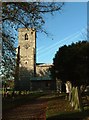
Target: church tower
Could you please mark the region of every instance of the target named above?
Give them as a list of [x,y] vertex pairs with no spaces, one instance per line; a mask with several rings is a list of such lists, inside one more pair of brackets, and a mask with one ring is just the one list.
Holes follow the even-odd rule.
[[18,39],[19,43],[18,52],[20,60],[18,61],[20,61],[19,64],[19,79],[21,80],[25,79],[27,80],[31,80],[31,77],[34,77],[36,73],[36,33],[34,29],[26,28],[19,28],[18,33]]

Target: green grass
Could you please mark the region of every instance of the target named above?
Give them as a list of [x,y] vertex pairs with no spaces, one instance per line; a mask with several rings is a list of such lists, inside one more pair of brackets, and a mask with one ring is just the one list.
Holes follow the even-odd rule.
[[53,115],[52,114],[49,118],[48,116],[46,120],[60,120],[58,119],[63,120],[67,120],[65,119],[72,120],[81,120],[85,118],[89,117],[89,109],[86,110],[82,112],[81,111],[77,111],[63,112],[58,112]]
[[66,119],[71,120],[87,120],[85,118],[89,117],[89,107],[87,107],[83,110],[85,111],[81,111],[79,110],[75,111],[71,106],[69,102],[62,97],[64,96],[60,96],[54,99],[49,100],[48,103],[46,114],[46,116],[47,120],[68,120]]

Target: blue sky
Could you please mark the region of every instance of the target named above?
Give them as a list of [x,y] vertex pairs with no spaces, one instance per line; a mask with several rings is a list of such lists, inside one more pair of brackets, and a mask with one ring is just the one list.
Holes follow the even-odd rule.
[[45,29],[50,33],[49,36],[47,36],[41,33],[37,33],[37,63],[52,63],[56,52],[59,48],[65,44],[71,44],[73,41],[74,43],[81,40],[86,39],[86,34],[87,20],[87,3],[85,2],[66,2],[61,12],[58,12],[53,15],[55,16],[51,16],[50,14],[45,15],[45,19],[46,23],[45,25]]

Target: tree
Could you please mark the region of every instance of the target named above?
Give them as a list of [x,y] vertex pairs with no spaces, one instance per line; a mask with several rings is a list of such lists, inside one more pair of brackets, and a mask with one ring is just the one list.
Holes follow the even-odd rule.
[[2,53],[2,64],[1,68],[2,78],[4,80],[9,79],[13,79],[14,72],[12,71],[14,71],[15,61],[15,51],[14,44],[13,40],[10,39],[9,36],[6,36],[3,31],[2,36],[3,41],[2,44],[2,48],[3,46]]
[[[89,49],[89,42],[85,41],[81,41],[83,42],[78,42],[78,43],[67,46],[66,45],[60,48],[59,49],[55,56],[54,60],[53,61],[54,66],[53,68],[55,72],[55,77],[61,79],[65,84],[68,80],[69,81],[71,82],[73,87],[72,92],[72,99],[73,97],[72,102],[74,107],[75,105],[75,108],[79,108],[78,107],[82,108],[81,106],[81,104],[82,106],[81,101],[80,86],[83,85],[89,85],[89,53],[88,55]],[[57,70],[57,74],[56,72]]]
[[17,29],[20,27],[24,27],[29,28],[27,27],[33,28],[37,31],[43,32],[47,33],[47,31],[45,31],[44,24],[45,24],[44,15],[47,14],[54,14],[54,12],[59,11],[61,11],[62,7],[65,4],[61,2],[60,3],[52,2],[3,2],[2,5],[2,22],[3,20],[2,26],[2,30],[3,48],[3,52],[2,56],[3,56],[2,62],[3,60],[2,69],[2,74],[5,73],[5,74],[7,73],[6,77],[12,73],[9,72],[12,72],[14,74],[11,69],[15,67],[15,64],[12,63],[15,63],[15,43],[17,39]]
[[87,84],[89,84],[88,81],[88,68],[89,70],[88,64],[89,54],[88,56],[89,43],[85,41],[81,42],[78,42],[78,43],[67,46],[64,46],[58,49],[60,50],[57,52],[53,61],[55,62],[53,62],[55,70],[55,71],[59,71],[57,72],[59,73],[55,74],[57,78],[61,78],[65,83],[67,80],[71,81],[74,86],[77,86],[75,85],[79,86],[86,83]]
[[[19,2],[4,2],[6,3],[2,3],[2,8],[3,12],[2,17],[3,22],[7,22],[5,21],[12,23],[16,23],[14,24],[20,25],[22,24],[23,26],[33,28],[37,30],[35,31],[45,31],[43,27],[44,23],[45,25],[44,14],[45,14],[49,13],[54,14],[55,11],[60,11],[62,7],[65,4],[61,2],[62,3],[58,2],[60,3],[52,2],[21,2],[23,3]],[[12,27],[14,27],[13,25]]]

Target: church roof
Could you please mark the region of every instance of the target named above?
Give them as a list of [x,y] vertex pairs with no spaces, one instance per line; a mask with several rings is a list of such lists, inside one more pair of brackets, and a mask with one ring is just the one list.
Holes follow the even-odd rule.
[[48,66],[52,66],[53,64],[41,63],[37,63],[35,64],[39,67],[43,66],[42,67]]
[[51,80],[53,79],[49,76],[50,77],[42,77],[38,76],[40,77],[32,77],[31,80]]

